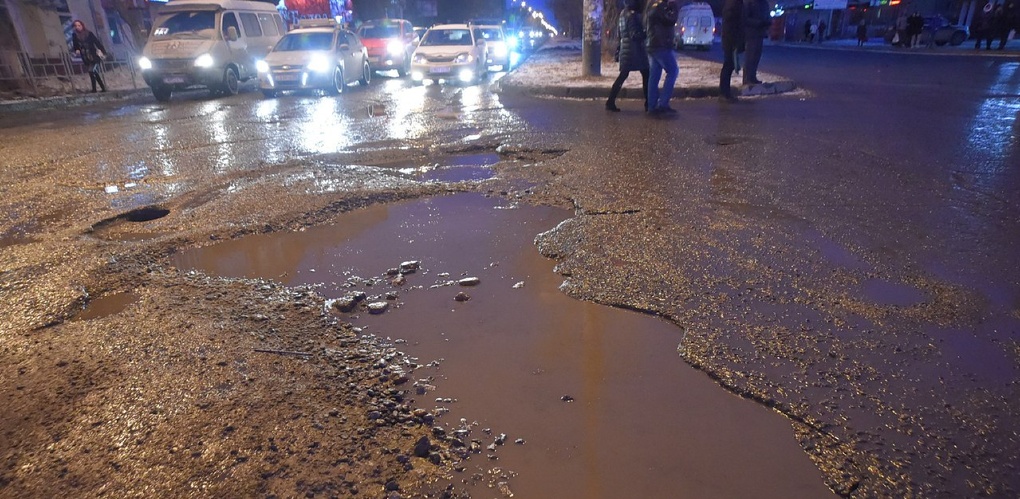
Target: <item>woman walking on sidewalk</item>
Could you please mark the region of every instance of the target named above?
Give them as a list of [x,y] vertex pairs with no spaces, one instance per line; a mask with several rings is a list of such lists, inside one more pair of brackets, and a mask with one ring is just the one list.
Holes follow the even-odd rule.
[[72,46],[74,54],[80,57],[90,77],[93,93],[97,92],[97,82],[103,93],[107,91],[105,83],[100,72],[100,68],[102,61],[105,57],[105,48],[97,36],[93,33],[85,28],[84,23],[79,20],[75,20],[72,25],[74,32],[72,39]]
[[619,18],[619,56],[620,71],[619,75],[612,86],[610,94],[605,106],[608,111],[617,112],[621,110],[614,103],[624,83],[632,71],[639,71],[642,79],[642,90],[645,102],[644,107],[648,111],[648,94],[649,62],[644,47],[646,35],[643,25],[640,0],[626,0],[625,7]]

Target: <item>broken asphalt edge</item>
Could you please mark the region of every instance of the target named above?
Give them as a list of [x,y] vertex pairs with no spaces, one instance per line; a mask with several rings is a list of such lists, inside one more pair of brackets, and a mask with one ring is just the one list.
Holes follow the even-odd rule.
[[[603,99],[608,98],[610,87],[537,85],[539,86],[524,85],[499,81],[495,87],[496,92],[512,95],[584,99]],[[747,97],[754,96],[774,95],[791,92],[798,88],[796,82],[789,80],[774,81],[738,87],[734,87],[735,90],[739,89],[739,95]],[[704,98],[717,97],[721,95],[718,86],[678,86],[674,88],[673,98]],[[639,99],[643,98],[642,92],[636,89],[622,88],[618,98],[626,99]]]

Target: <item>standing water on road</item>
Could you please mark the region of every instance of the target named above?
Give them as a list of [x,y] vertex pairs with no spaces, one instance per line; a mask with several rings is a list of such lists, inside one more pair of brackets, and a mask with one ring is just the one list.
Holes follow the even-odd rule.
[[[790,424],[778,414],[729,393],[679,359],[676,349],[682,334],[675,326],[650,316],[574,300],[557,290],[561,280],[553,271],[554,262],[540,256],[532,241],[538,233],[551,229],[570,214],[558,209],[517,205],[476,194],[461,194],[372,207],[338,216],[334,224],[295,233],[261,234],[186,252],[175,257],[175,266],[223,276],[275,279],[289,285],[320,284],[319,293],[334,299],[359,290],[391,304],[384,314],[355,313],[341,316],[370,334],[406,341],[404,353],[423,363],[411,376],[436,388],[417,398],[416,405],[442,415],[436,422],[452,430],[465,420],[482,447],[453,478],[476,497],[518,496],[527,498],[716,497],[831,497],[818,472],[794,440]],[[420,268],[399,278],[384,275],[403,261],[420,261]],[[457,285],[464,278],[477,278],[476,286]]]

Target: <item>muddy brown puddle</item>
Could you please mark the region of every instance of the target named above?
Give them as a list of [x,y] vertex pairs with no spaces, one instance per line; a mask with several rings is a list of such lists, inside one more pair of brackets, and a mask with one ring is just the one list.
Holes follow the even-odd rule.
[[[554,262],[541,256],[531,241],[570,215],[566,211],[544,207],[515,206],[476,194],[459,194],[367,208],[338,217],[335,224],[299,232],[257,235],[179,254],[173,263],[182,269],[196,269],[222,276],[271,278],[289,285],[321,283],[321,294],[336,298],[354,289],[378,296],[394,289],[381,274],[407,260],[420,260],[422,268],[408,276],[390,310],[377,316],[366,313],[344,316],[367,333],[408,342],[397,346],[424,366],[413,373],[415,379],[434,377],[435,390],[415,397],[418,407],[450,409],[436,421],[452,429],[464,418],[473,428],[471,436],[488,445],[500,434],[506,434],[506,444],[473,455],[453,478],[478,498],[504,496],[493,484],[510,475],[509,490],[518,498],[591,499],[637,497],[682,498],[799,498],[832,497],[819,473],[796,443],[789,422],[778,414],[729,393],[679,359],[676,351],[682,332],[675,326],[650,316],[574,300],[557,290],[563,278],[553,273]],[[470,287],[445,284],[466,277],[479,277],[480,285]],[[465,302],[453,300],[462,291],[471,297]]]

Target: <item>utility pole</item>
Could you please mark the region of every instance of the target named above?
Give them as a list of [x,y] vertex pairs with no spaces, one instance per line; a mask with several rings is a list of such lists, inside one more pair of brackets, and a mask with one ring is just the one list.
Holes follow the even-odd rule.
[[603,0],[583,0],[582,65],[582,76],[601,76],[601,51],[603,4]]

